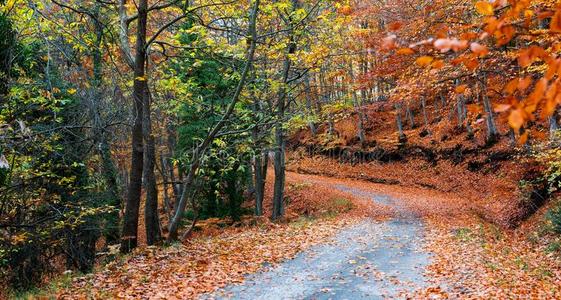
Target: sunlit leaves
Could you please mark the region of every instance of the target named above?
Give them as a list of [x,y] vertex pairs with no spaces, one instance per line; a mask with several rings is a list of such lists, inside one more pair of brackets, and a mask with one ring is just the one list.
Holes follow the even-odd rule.
[[518,109],[512,110],[508,118],[509,125],[517,132],[518,132],[520,128],[521,128],[525,121],[526,116],[526,112],[523,109],[519,108]]
[[416,64],[422,67],[427,66],[434,60],[434,58],[430,56],[422,56],[416,59]]
[[494,14],[494,10],[492,5],[488,2],[484,1],[477,1],[475,5],[477,12],[483,15],[487,15],[489,16]]

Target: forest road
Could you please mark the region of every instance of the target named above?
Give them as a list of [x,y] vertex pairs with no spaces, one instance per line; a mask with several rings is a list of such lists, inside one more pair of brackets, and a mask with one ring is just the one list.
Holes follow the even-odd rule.
[[[396,217],[387,221],[366,220],[354,225],[350,225],[340,231],[330,243],[315,246],[298,254],[295,258],[284,262],[279,265],[266,267],[263,271],[247,276],[245,281],[239,285],[230,285],[211,294],[204,295],[202,299],[373,299],[404,298],[407,293],[427,286],[426,278],[423,277],[424,269],[429,263],[430,255],[422,249],[424,225],[420,219],[399,205],[399,200],[376,192],[359,189],[341,183],[329,186],[360,197],[367,197],[377,203],[390,206],[398,213]],[[313,184],[327,184],[311,178]]]

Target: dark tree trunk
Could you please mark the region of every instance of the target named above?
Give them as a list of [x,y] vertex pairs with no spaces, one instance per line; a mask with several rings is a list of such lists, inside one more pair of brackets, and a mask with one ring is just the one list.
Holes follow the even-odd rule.
[[154,169],[156,160],[155,153],[155,140],[152,133],[151,116],[151,97],[147,88],[146,90],[144,99],[145,101],[143,106],[144,110],[143,131],[143,137],[145,146],[144,161],[144,177],[146,194],[145,209],[145,226],[147,242],[148,245],[153,245],[158,244],[161,240],[161,234],[159,217],[158,212],[158,194]]
[[145,47],[146,41],[147,7],[147,0],[139,0],[138,5],[137,30],[136,37],[136,51],[134,63],[134,82],[133,86],[134,114],[134,122],[131,135],[132,139],[131,160],[131,167],[127,198],[125,209],[120,252],[127,253],[137,246],[138,226],[139,213],[142,185],[144,148],[143,141],[143,105],[147,92],[147,81],[145,77],[146,51]]
[[488,96],[487,95],[486,80],[486,76],[483,76],[483,81],[484,83],[480,93],[481,93],[482,100],[485,112],[486,112],[487,137],[487,143],[495,142],[498,134],[494,119],[494,114],[492,106]]
[[255,196],[255,215],[260,217],[263,213],[263,202],[264,194],[265,174],[262,173],[264,165],[262,158],[262,154],[258,152],[254,159],[254,174]]
[[[285,152],[284,129],[283,129],[285,113],[285,107],[288,96],[288,92],[285,85],[287,84],[291,65],[290,55],[295,53],[296,49],[296,44],[294,40],[292,24],[291,23],[289,30],[290,41],[287,48],[287,53],[284,60],[282,76],[282,86],[279,92],[277,107],[277,118],[275,132],[276,145],[274,154],[274,164],[275,176],[274,185],[273,204],[272,219],[275,220],[283,216],[284,212],[284,198],[285,176]],[[296,10],[299,6],[298,0],[292,0],[293,4],[293,9]]]

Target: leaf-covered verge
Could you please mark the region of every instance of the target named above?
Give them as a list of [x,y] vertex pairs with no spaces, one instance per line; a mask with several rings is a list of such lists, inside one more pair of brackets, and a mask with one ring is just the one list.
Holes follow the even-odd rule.
[[[246,218],[232,225],[225,220],[211,220],[203,222],[193,238],[182,244],[176,243],[166,247],[142,247],[130,255],[118,256],[112,261],[104,265],[99,265],[93,273],[85,275],[65,276],[56,281],[60,283],[22,296],[31,297],[54,297],[64,299],[100,298],[105,299],[120,298],[191,299],[202,293],[210,292],[227,284],[243,282],[244,275],[258,271],[266,264],[274,264],[290,258],[308,247],[327,241],[341,228],[349,225],[366,216],[380,218],[388,215],[383,207],[371,206],[362,199],[354,198],[350,195],[321,186],[312,185],[296,175],[287,181],[287,199],[290,203],[284,222],[274,223],[265,218]],[[267,196],[271,195],[270,184],[267,188]]]
[[561,295],[561,255],[560,238],[552,234],[547,222],[543,222],[544,209],[517,230],[503,230],[485,221],[476,219],[453,221],[433,218],[429,220],[431,230],[427,233],[427,249],[435,254],[433,262],[426,273],[435,284],[448,291],[447,296],[451,298],[482,299],[511,299],[515,298],[536,299],[559,299]]

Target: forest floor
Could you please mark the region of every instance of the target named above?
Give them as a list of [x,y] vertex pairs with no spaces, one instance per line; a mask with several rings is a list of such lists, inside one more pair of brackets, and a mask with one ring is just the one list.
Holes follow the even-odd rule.
[[[284,223],[271,223],[265,219],[251,219],[232,226],[207,226],[188,242],[163,248],[143,247],[132,254],[115,260],[89,275],[74,278],[67,286],[56,293],[57,298],[70,299],[96,298],[151,299],[220,298],[249,299],[302,298],[317,299],[394,298],[437,299],[452,298],[473,299],[500,298],[525,298],[552,299],[561,297],[561,260],[558,252],[518,231],[504,231],[478,217],[467,208],[471,203],[466,199],[431,189],[372,183],[358,180],[289,173],[287,180],[288,216]],[[540,232],[525,228],[524,232]]]

